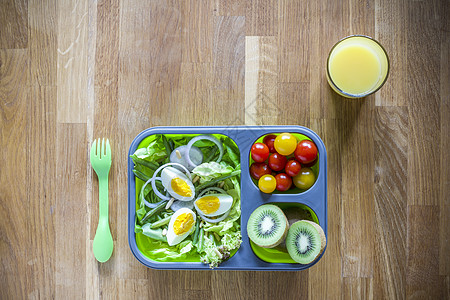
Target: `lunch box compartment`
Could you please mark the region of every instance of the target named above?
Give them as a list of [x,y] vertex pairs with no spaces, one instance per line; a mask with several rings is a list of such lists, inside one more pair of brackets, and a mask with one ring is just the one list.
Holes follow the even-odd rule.
[[[128,236],[130,248],[134,256],[145,266],[156,269],[184,269],[193,270],[210,269],[208,265],[200,262],[186,261],[160,262],[151,259],[142,253],[142,237],[138,238],[134,231],[136,214],[136,181],[133,171],[134,163],[130,157],[144,140],[154,134],[179,134],[191,136],[202,134],[220,134],[230,137],[236,144],[240,151],[241,173],[241,222],[242,244],[235,254],[216,268],[218,270],[261,270],[266,271],[287,270],[296,271],[308,268],[318,262],[321,258],[310,264],[304,265],[293,262],[288,256],[287,252],[282,255],[271,249],[266,250],[253,245],[249,239],[246,230],[247,222],[250,215],[258,206],[269,203],[278,205],[282,208],[290,206],[300,206],[311,211],[315,219],[322,227],[327,237],[327,174],[326,149],[320,137],[314,132],[306,127],[293,126],[213,126],[211,127],[153,127],[145,130],[138,134],[131,144],[128,159]],[[315,184],[309,189],[305,191],[292,193],[281,193],[265,194],[260,192],[250,176],[249,167],[251,163],[250,150],[253,144],[267,134],[275,134],[285,132],[293,133],[299,138],[304,136],[312,140],[317,145],[319,158],[315,172],[317,176]]]

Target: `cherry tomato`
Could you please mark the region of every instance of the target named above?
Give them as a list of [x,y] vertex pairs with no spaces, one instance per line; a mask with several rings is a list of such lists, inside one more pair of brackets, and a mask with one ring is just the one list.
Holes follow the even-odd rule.
[[256,143],[252,146],[251,151],[251,155],[252,159],[256,162],[263,162],[269,157],[270,151],[269,153],[269,149],[266,144],[260,143]]
[[258,184],[258,186],[261,191],[265,193],[271,193],[276,189],[277,183],[277,182],[274,176],[270,175],[264,175],[259,179]]
[[274,171],[279,171],[283,170],[287,162],[287,158],[284,156],[278,153],[274,153],[270,155],[268,162],[269,167]]
[[278,135],[275,140],[274,142],[274,146],[277,152],[283,155],[287,156],[291,154],[295,151],[297,144],[297,139],[292,134],[288,133],[283,133],[279,135]]
[[294,155],[297,160],[301,163],[303,164],[307,164],[314,161],[317,157],[317,155],[318,151],[316,146],[312,141],[308,140],[303,140],[298,143],[298,144],[295,150]]
[[309,163],[305,164],[302,165],[305,167],[310,167],[314,166],[317,162],[318,161],[318,157],[315,157],[317,158],[313,161]]
[[301,169],[301,165],[297,160],[293,159],[291,159],[286,163],[285,170],[287,174],[288,175],[292,177],[297,175],[300,171]]
[[276,182],[276,189],[279,191],[286,191],[291,188],[292,184],[292,180],[291,177],[284,173],[279,173],[275,176]]
[[257,180],[259,180],[262,176],[267,174],[271,174],[271,170],[268,165],[268,164],[264,162],[258,163],[260,162],[253,162],[250,168],[250,173],[251,177]]
[[299,174],[292,178],[295,186],[303,190],[306,190],[313,186],[316,180],[315,175],[310,168],[302,168]]
[[276,136],[274,135],[268,135],[264,137],[263,142],[265,144],[268,146],[270,153],[275,153],[276,151],[274,146],[274,142],[276,138]]

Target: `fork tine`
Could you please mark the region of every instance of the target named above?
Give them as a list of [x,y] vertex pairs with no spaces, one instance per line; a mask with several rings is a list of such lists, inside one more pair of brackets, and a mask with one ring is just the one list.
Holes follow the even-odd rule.
[[109,139],[106,139],[106,150],[105,154],[107,157],[111,157],[111,149]]
[[101,152],[101,156],[102,160],[104,158],[106,154],[105,153],[105,147],[106,149],[105,144],[105,138],[102,139]]

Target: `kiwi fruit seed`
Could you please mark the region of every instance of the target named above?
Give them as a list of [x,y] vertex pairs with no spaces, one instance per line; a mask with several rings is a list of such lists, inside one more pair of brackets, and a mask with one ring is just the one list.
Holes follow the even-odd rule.
[[308,264],[313,262],[323,253],[326,243],[326,238],[323,229],[316,223],[306,220],[303,220],[296,222],[290,226],[286,239],[286,247],[291,258],[295,261],[301,264]]
[[265,204],[260,206],[252,212],[247,224],[247,232],[251,241],[258,246],[265,248],[272,248],[284,241],[289,227],[287,218],[281,209],[277,206],[269,204]]

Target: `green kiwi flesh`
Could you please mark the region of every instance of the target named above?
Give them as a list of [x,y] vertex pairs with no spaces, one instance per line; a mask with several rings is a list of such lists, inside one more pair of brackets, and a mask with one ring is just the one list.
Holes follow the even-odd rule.
[[272,248],[283,242],[287,234],[289,226],[288,221],[282,210],[277,206],[269,204],[258,206],[251,214],[247,224],[247,232],[251,241],[258,246],[265,248]]
[[326,238],[323,229],[317,224],[311,221],[305,220],[296,222],[290,226],[286,239],[286,247],[289,254],[293,260],[301,264],[308,264],[313,262],[323,253],[326,243]]

